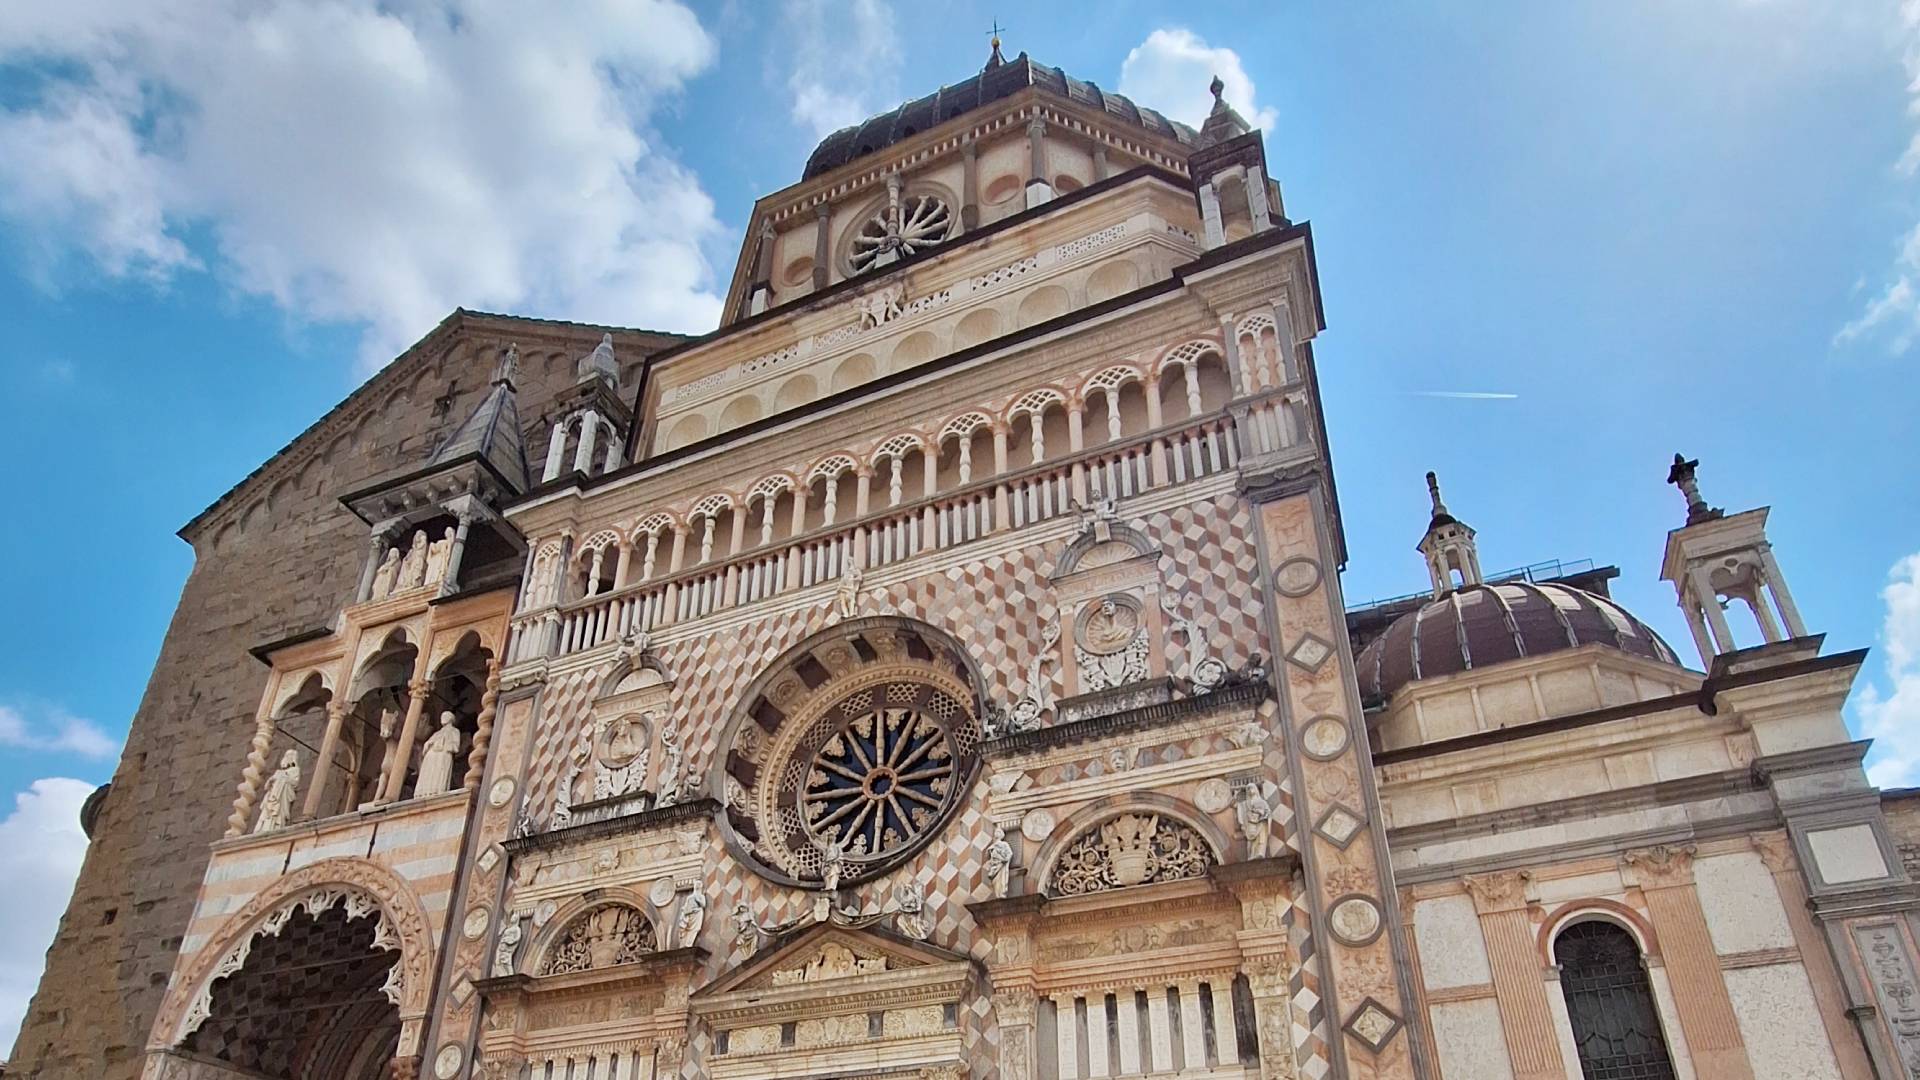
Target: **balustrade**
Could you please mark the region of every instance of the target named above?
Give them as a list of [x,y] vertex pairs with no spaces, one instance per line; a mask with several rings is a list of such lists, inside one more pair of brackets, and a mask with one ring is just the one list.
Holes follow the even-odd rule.
[[[1304,442],[1304,389],[1296,387],[1240,402],[1234,408],[1122,442],[1109,443],[1078,454],[985,479],[952,492],[889,507],[851,522],[827,525],[808,534],[700,563],[681,571],[515,618],[511,662],[583,651],[634,632],[649,631],[842,578],[850,569],[870,570],[1058,517],[1093,499],[1127,497],[1212,476],[1235,467],[1243,454],[1269,454]],[[648,536],[642,578],[650,578],[657,537]]]

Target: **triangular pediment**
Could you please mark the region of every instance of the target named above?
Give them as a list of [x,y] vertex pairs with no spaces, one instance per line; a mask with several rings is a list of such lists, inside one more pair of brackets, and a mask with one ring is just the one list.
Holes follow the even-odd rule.
[[843,984],[877,974],[969,962],[963,955],[876,928],[857,929],[833,925],[815,925],[745,961],[696,992],[694,998],[709,998],[738,991],[803,987],[831,995],[835,984]]

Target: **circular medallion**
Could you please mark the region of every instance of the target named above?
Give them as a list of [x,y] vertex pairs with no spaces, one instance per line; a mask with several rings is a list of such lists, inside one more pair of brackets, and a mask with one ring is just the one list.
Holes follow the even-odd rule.
[[504,806],[512,797],[515,791],[515,784],[513,779],[509,777],[500,777],[490,788],[488,794],[488,804],[494,807]]
[[711,789],[730,792],[718,817],[722,838],[734,856],[759,874],[785,885],[810,889],[827,880],[829,862],[842,885],[858,885],[900,865],[932,840],[951,820],[979,771],[978,699],[969,658],[944,632],[896,616],[846,619],[795,646],[749,688],[712,764]]
[[533,917],[533,922],[536,927],[544,926],[553,917],[557,910],[557,903],[550,899],[542,902],[536,907]]
[[464,1060],[464,1052],[458,1044],[448,1043],[441,1048],[434,1061],[434,1075],[441,1080],[452,1080],[457,1075]]
[[1315,795],[1323,801],[1331,801],[1338,798],[1347,791],[1350,779],[1346,772],[1338,768],[1313,770],[1309,782],[1309,786]]
[[1292,598],[1302,597],[1312,592],[1321,582],[1321,567],[1315,560],[1304,556],[1296,556],[1283,561],[1274,572],[1274,586],[1282,595]]
[[1077,619],[1076,641],[1082,649],[1097,656],[1112,655],[1127,650],[1140,634],[1142,618],[1139,600],[1124,594],[1111,594],[1085,606]]
[[1232,788],[1226,780],[1217,777],[1200,782],[1195,791],[1195,805],[1205,813],[1212,814],[1224,811],[1232,802]]
[[648,892],[649,899],[656,907],[664,908],[671,904],[676,894],[675,882],[670,878],[660,878],[655,881]]
[[1361,946],[1369,943],[1379,936],[1383,927],[1381,910],[1371,898],[1358,894],[1352,894],[1335,902],[1328,912],[1328,926],[1337,939],[1350,946]]
[[1021,832],[1028,840],[1037,843],[1045,841],[1052,833],[1057,822],[1053,811],[1043,807],[1030,810],[1024,817],[1021,824]]
[[631,764],[647,749],[650,738],[645,716],[635,713],[606,721],[597,732],[594,743],[594,754],[599,763],[611,769],[621,769]]
[[462,934],[468,939],[477,939],[486,933],[490,920],[490,913],[486,908],[476,907],[469,910],[462,924]]
[[1346,749],[1349,737],[1346,723],[1340,718],[1332,715],[1324,714],[1309,720],[1301,731],[1301,746],[1304,753],[1316,760],[1330,760],[1340,755]]

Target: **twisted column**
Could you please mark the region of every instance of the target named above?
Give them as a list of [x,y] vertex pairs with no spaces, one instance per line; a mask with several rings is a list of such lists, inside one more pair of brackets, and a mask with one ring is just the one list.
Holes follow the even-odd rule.
[[500,688],[500,661],[494,660],[489,662],[472,746],[469,755],[464,787],[470,790],[476,789],[481,782],[488,754]]
[[242,835],[245,831],[258,798],[267,757],[275,727],[270,712],[264,711],[258,718],[241,780],[236,789],[236,795],[225,836],[229,838]]

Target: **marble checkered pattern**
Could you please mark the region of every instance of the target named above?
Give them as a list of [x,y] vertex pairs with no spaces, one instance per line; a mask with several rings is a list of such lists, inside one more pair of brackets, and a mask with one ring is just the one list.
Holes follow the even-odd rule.
[[[1256,652],[1266,655],[1270,664],[1276,651],[1265,643],[1258,556],[1250,517],[1243,502],[1231,495],[1187,504],[1150,515],[1137,527],[1165,551],[1160,561],[1164,592],[1175,600],[1184,616],[1197,624],[1207,636],[1209,648],[1232,669],[1244,666]],[[1168,654],[1169,670],[1184,671],[1190,662],[1185,639],[1175,633]]]

